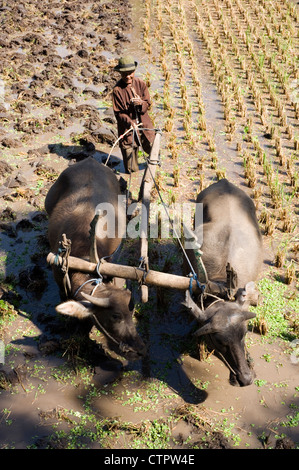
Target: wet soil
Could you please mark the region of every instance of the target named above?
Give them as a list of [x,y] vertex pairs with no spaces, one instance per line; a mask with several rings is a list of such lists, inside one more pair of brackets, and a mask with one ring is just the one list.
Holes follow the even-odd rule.
[[[111,105],[111,90],[118,77],[113,69],[120,54],[126,51],[133,54],[139,63],[137,74],[148,82],[153,102],[151,113],[156,126],[162,129],[161,166],[157,173],[157,184],[165,202],[193,202],[201,189],[224,175],[247,192],[255,201],[259,216],[266,212],[273,223],[261,216],[261,227],[264,236],[265,256],[261,279],[277,280],[287,286],[285,298],[297,296],[298,238],[295,230],[284,230],[281,206],[274,199],[261,163],[256,165],[257,185],[250,187],[244,171],[244,154],[255,152],[253,134],[271,162],[286,193],[288,220],[294,228],[298,206],[298,187],[292,178],[293,166],[298,171],[298,154],[294,154],[298,132],[298,116],[292,100],[283,93],[278,72],[269,71],[283,102],[289,128],[282,124],[260,73],[246,55],[246,14],[226,2],[220,16],[216,2],[202,1],[198,24],[194,5],[190,1],[122,2],[56,2],[12,2],[2,7],[3,31],[0,45],[2,89],[0,115],[0,232],[1,247],[0,339],[5,346],[5,362],[0,367],[0,448],[154,448],[158,449],[296,448],[299,444],[298,420],[299,392],[297,343],[299,314],[286,307],[284,313],[293,328],[289,339],[257,334],[252,325],[247,336],[247,345],[257,378],[250,387],[238,388],[230,386],[228,368],[212,354],[200,361],[202,349],[192,335],[195,327],[181,305],[184,293],[150,287],[148,304],[141,304],[139,286],[131,285],[136,301],[136,320],[140,333],[149,345],[147,360],[131,363],[117,356],[108,349],[105,339],[93,330],[89,337],[78,324],[57,316],[54,308],[61,300],[46,259],[49,249],[47,241],[47,219],[43,204],[48,190],[63,169],[90,155],[100,161],[105,161],[117,136]],[[285,63],[276,37],[288,38],[279,28],[279,21],[292,32],[294,52],[299,50],[295,11],[290,8],[291,2],[278,1],[277,19],[264,1],[259,8],[263,15],[271,14],[271,27],[265,40],[277,62],[288,67],[291,82],[297,81],[291,57]],[[150,242],[150,267],[181,275],[183,258],[175,241],[158,239]],[[115,148],[108,164],[129,186],[133,198],[137,196],[143,170],[130,179],[124,174],[120,151]],[[225,30],[223,20],[235,12],[233,34],[242,38],[238,45],[247,62],[247,71],[241,67],[230,35]],[[126,240],[118,261],[136,266],[139,261],[139,246],[135,240]],[[268,125],[261,122],[254,83],[258,85],[270,116]],[[224,83],[216,65],[220,54],[236,73]],[[236,75],[247,112],[243,115],[232,87]],[[285,161],[281,166],[272,133],[280,137]],[[260,25],[254,8],[259,2],[252,2],[248,14],[256,28]],[[281,267],[274,266],[278,250],[282,245],[285,257]],[[212,25],[207,36],[197,33],[200,22]],[[294,281],[285,284],[289,265],[295,266]],[[199,106],[192,57],[201,89]],[[193,48],[193,56],[188,53],[186,29]],[[227,115],[226,100],[230,100],[231,114]],[[159,200],[158,191],[153,191],[153,200]],[[227,57],[221,47],[222,43],[227,45]],[[144,168],[144,158],[140,156],[140,168]],[[240,33],[236,21],[239,14]],[[205,121],[198,125],[203,113]]]

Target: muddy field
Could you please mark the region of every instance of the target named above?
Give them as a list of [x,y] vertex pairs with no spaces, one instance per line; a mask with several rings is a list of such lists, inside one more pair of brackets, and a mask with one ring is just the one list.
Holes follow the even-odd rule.
[[[31,1],[0,3],[2,33],[0,43],[0,336],[0,399],[0,449],[42,448],[153,449],[294,449],[299,447],[299,390],[298,207],[299,92],[298,87],[298,9],[296,1],[282,0],[182,0],[61,2]],[[252,386],[240,388],[230,386],[227,367],[212,354],[205,352],[192,335],[195,327],[182,307],[183,293],[164,289],[149,288],[149,303],[141,304],[138,285],[131,285],[136,302],[136,321],[141,335],[149,346],[148,357],[142,362],[127,362],[107,349],[104,338],[92,331],[90,337],[81,334],[77,324],[60,317],[54,312],[60,298],[45,259],[49,251],[44,200],[48,190],[63,169],[89,156],[105,161],[117,137],[111,105],[111,90],[119,76],[112,69],[123,51],[133,54],[139,63],[137,74],[147,81],[153,101],[151,112],[156,127],[162,129],[161,164],[156,174],[156,182],[163,202],[195,202],[198,191],[224,176],[246,191],[255,202],[265,246],[264,264],[259,283],[262,300],[256,311],[256,320],[250,322],[247,343],[256,377]],[[174,239],[149,240],[151,268],[181,275],[183,256]],[[115,147],[108,164],[128,186],[134,200],[137,196],[145,159],[140,155],[140,172],[130,180],[124,173],[119,149]],[[139,264],[139,246],[137,241],[125,240],[118,262],[135,266]],[[153,201],[161,202],[158,192],[153,190]]]

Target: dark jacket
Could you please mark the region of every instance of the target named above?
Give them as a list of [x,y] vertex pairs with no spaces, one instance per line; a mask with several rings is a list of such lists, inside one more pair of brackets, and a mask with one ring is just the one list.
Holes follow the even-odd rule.
[[[141,127],[153,129],[153,124],[148,114],[148,110],[151,104],[149,91],[144,81],[134,76],[132,85],[135,91],[143,101],[143,104],[135,107],[130,101],[134,96],[131,85],[126,85],[122,79],[118,81],[113,90],[112,98],[113,102],[113,108],[117,122],[118,130],[118,136],[120,136],[130,128],[132,124],[137,122],[136,110],[137,110],[139,122],[141,121],[142,125]],[[143,132],[149,143],[153,142],[156,132],[144,130]],[[132,144],[133,132],[129,132],[120,143],[129,145]]]

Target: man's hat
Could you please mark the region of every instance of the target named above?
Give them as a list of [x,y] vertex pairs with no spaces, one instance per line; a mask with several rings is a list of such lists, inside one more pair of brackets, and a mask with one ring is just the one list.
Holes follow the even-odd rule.
[[134,71],[136,68],[138,64],[133,58],[132,56],[124,56],[119,59],[118,64],[114,69],[115,70],[119,72],[125,72]]

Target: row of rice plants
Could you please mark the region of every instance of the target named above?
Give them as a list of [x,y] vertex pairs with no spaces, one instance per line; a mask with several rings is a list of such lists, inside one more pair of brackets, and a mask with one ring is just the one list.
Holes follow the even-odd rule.
[[[150,39],[159,45],[158,61],[161,67],[164,81],[163,94],[163,106],[165,113],[164,128],[166,132],[167,147],[175,163],[174,174],[174,186],[179,186],[179,168],[184,166],[183,157],[179,164],[179,151],[197,153],[199,142],[204,138],[207,145],[214,155],[214,161],[217,161],[216,151],[212,136],[208,132],[205,119],[205,111],[202,99],[200,82],[197,71],[197,66],[194,56],[193,45],[189,38],[187,28],[187,22],[181,2],[162,2],[158,0],[151,12],[152,35]],[[195,172],[199,179],[199,189],[203,188],[203,173],[196,167]],[[191,170],[186,169],[190,175]],[[216,170],[216,166],[210,166]],[[194,173],[191,178],[194,180]]]
[[[274,61],[267,56],[267,72],[262,73],[265,63],[262,59],[268,39],[263,35],[263,45],[259,48],[258,34],[264,26],[250,16],[258,11],[258,2],[254,3],[253,7],[247,12],[242,11],[242,21],[237,22],[237,15],[243,5],[240,0],[235,4],[230,0],[223,2],[202,0],[185,2],[178,0],[174,2],[154,2],[157,6],[155,11],[157,28],[155,33],[160,45],[161,63],[163,69],[166,103],[176,99],[176,105],[165,106],[169,136],[173,135],[172,146],[176,161],[177,138],[178,124],[174,125],[175,121],[184,119],[185,144],[190,146],[197,161],[194,169],[189,171],[188,175],[199,177],[201,189],[207,169],[203,164],[206,156],[200,155],[198,143],[192,136],[198,133],[208,146],[211,157],[210,168],[216,171],[216,179],[225,176],[225,172],[219,171],[217,154],[213,134],[206,124],[200,79],[194,45],[194,28],[201,41],[205,44],[212,68],[215,81],[223,101],[227,140],[236,141],[238,153],[243,162],[244,176],[261,213],[261,221],[266,235],[273,235],[275,228],[288,236],[287,242],[294,239],[294,221],[290,211],[298,192],[298,181],[295,156],[296,145],[296,127],[292,118],[297,110],[290,111],[288,89],[289,83],[283,89],[282,74],[279,78],[280,59],[278,49]],[[282,119],[285,111],[279,116],[278,100],[282,100],[291,121],[287,123]],[[267,86],[267,75],[280,82],[279,88]],[[273,106],[272,111],[281,118],[278,124],[268,112],[270,102]],[[178,85],[179,92],[175,96],[169,85],[174,79]],[[179,162],[174,178],[174,185],[179,186]],[[267,131],[270,135],[270,140],[265,141],[263,136]],[[288,60],[288,70],[292,70],[293,64]],[[277,46],[273,41],[272,57]],[[254,105],[254,110],[248,97],[250,94]],[[291,144],[285,145],[286,138]],[[182,101],[178,105],[178,95]],[[285,8],[280,8],[283,15]],[[260,123],[255,121],[260,116]],[[290,14],[287,21],[291,21]],[[285,130],[282,136],[283,126]]]
[[[222,17],[234,24],[239,38],[239,42],[246,46],[247,54],[246,67],[250,69],[250,73],[258,73],[262,82],[266,87],[270,95],[271,103],[275,110],[277,111],[281,126],[286,126],[288,121],[285,107],[288,101],[294,109],[296,120],[298,117],[298,105],[294,91],[294,86],[298,72],[295,49],[297,49],[290,36],[288,43],[284,41],[283,46],[279,43],[280,37],[278,34],[275,35],[276,41],[272,41],[268,34],[268,24],[262,14],[258,14],[258,8],[253,5],[254,9],[253,13],[255,17],[250,16],[246,5],[246,12],[244,7],[240,5],[240,0],[237,2],[238,12],[235,11],[235,4],[231,0],[227,0],[228,10],[226,13],[222,8]],[[240,19],[240,15],[242,11],[244,18],[243,25]],[[257,80],[251,80],[255,84]]]
[[[226,176],[226,172],[224,168],[220,168],[213,128],[209,128],[206,121],[205,110],[205,106],[202,97],[202,90],[195,50],[193,42],[190,38],[190,31],[192,34],[192,28],[190,28],[190,22],[186,20],[189,15],[185,7],[185,3],[181,0],[179,0],[177,7],[177,23],[179,27],[181,42],[189,69],[192,80],[192,84],[193,100],[192,105],[195,110],[196,107],[196,114],[193,113],[193,128],[200,138],[201,143],[204,147],[204,151],[199,160],[194,171],[199,178],[200,185],[198,191],[204,187],[204,175],[210,170],[212,170],[211,178],[218,180]],[[208,166],[204,167],[204,162],[207,156],[206,151],[208,151]],[[189,143],[194,147],[194,138],[191,138]],[[198,145],[197,146],[197,159],[200,154]],[[198,144],[199,140],[195,139]]]
[[[234,69],[234,65],[229,58],[229,53],[227,43],[222,39],[230,35],[226,25],[227,34],[221,35],[221,30],[217,26],[212,16],[209,3],[202,2],[200,10],[198,5],[194,3],[196,15],[196,21],[199,34],[206,44],[210,56],[215,78],[224,103],[224,107],[225,117],[227,121],[227,128],[231,131],[235,131],[235,126],[237,114],[236,111],[233,117],[231,115],[234,104],[233,97],[236,97],[235,110],[240,113],[241,117],[247,118],[246,124],[247,132],[247,140],[249,140],[250,133],[249,131],[252,124],[252,117],[248,118],[247,115],[242,83]],[[263,119],[266,107],[261,104],[264,97],[264,93],[260,92],[256,84],[257,80],[255,74],[250,74],[247,70],[246,74],[250,88],[263,124],[267,125],[266,130],[270,130],[272,138],[275,138],[274,145],[276,149],[276,153],[279,158],[280,165],[290,166],[289,162],[294,156],[289,152],[285,154],[282,148],[281,139],[278,132],[274,132],[276,128],[272,129],[271,122]],[[286,130],[289,139],[293,138],[292,126],[288,126]],[[232,49],[231,53],[237,57],[240,50],[236,45]],[[205,26],[207,18],[210,22],[212,26],[207,33]],[[206,13],[207,17],[202,16],[203,6],[207,7]],[[222,19],[224,17],[222,8],[221,13],[217,11],[218,17]],[[297,139],[293,144],[295,151],[297,148]],[[230,0],[227,0],[227,4],[231,5]],[[230,132],[230,139],[232,136],[232,132]],[[215,0],[214,4],[218,4]],[[219,51],[217,56],[217,50]]]
[[[218,1],[214,0],[213,4],[207,2],[201,5],[201,13],[203,10],[203,5],[206,9],[206,15],[212,26],[213,35],[211,40],[210,34],[205,31],[205,23],[204,18],[199,19],[197,14],[197,22],[200,29],[200,34],[205,36],[203,39],[208,42],[212,64],[214,68],[218,85],[219,87],[219,80],[218,76],[226,78],[229,69],[232,69],[230,78],[232,93],[234,93],[237,100],[237,105],[242,117],[246,116],[246,105],[244,102],[244,95],[242,83],[233,71],[235,67],[230,61],[230,56],[234,60],[238,60],[246,76],[247,84],[251,91],[256,109],[260,116],[261,122],[265,127],[268,133],[275,135],[279,135],[282,131],[282,127],[277,127],[271,115],[268,110],[268,95],[270,96],[271,106],[273,106],[273,113],[277,112],[280,119],[279,126],[287,126],[286,132],[289,139],[294,139],[294,149],[298,146],[297,140],[292,123],[288,123],[285,107],[285,101],[283,101],[272,76],[266,71],[265,66],[264,56],[258,43],[255,44],[250,37],[248,25],[240,27],[240,18],[233,9],[231,1],[227,0],[226,4],[230,7],[229,11],[225,13],[224,8],[220,8]],[[223,85],[220,91],[227,110],[231,109],[231,101],[225,96],[223,96]],[[224,57],[224,61],[219,60],[215,62],[215,55],[218,51]],[[213,13],[217,12],[218,21],[213,20]],[[292,93],[290,86],[287,90],[287,97]],[[229,123],[229,127],[234,129],[233,123]],[[237,29],[237,37],[232,28]],[[221,39],[221,33],[225,37]],[[292,96],[296,96],[293,92]],[[296,100],[294,97],[294,105]],[[295,110],[296,115],[297,104]]]

